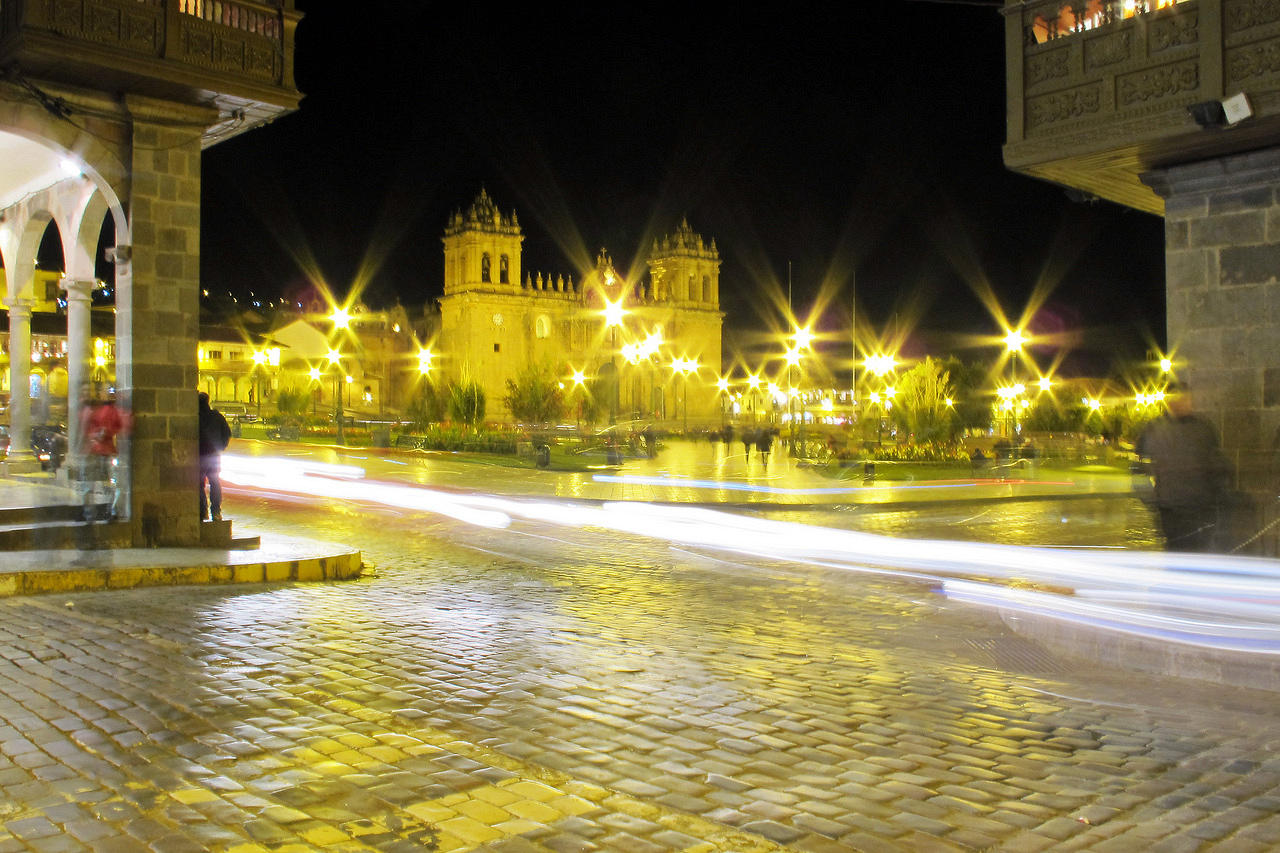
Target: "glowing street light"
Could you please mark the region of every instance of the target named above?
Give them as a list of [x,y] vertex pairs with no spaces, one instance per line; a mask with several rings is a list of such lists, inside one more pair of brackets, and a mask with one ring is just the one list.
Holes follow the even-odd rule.
[[882,376],[893,371],[897,364],[896,360],[893,355],[882,354],[878,355],[869,356],[865,359],[864,364],[869,371],[878,376]]
[[797,350],[810,349],[814,336],[809,327],[797,327],[793,335],[795,342],[795,347]]
[[675,358],[672,362],[673,375],[676,371],[683,375],[682,386],[684,401],[684,413],[683,417],[684,431],[687,437],[688,427],[688,420],[687,397],[688,377],[689,373],[696,373],[700,365],[697,359],[689,358]]
[[418,355],[418,371],[424,376],[428,374],[432,367],[432,363],[434,355],[430,349],[424,348],[419,350]]
[[333,324],[335,329],[348,329],[350,326],[351,314],[345,307],[335,307],[331,313],[329,318]]
[[605,299],[605,306],[602,312],[604,316],[606,327],[615,327],[621,325],[626,312],[622,305],[621,301],[615,302],[611,302]]

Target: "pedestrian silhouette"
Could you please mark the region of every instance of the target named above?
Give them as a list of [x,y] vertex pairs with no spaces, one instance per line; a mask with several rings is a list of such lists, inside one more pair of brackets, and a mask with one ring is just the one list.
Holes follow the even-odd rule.
[[[199,504],[201,521],[208,520],[211,512],[213,521],[221,521],[222,490],[220,480],[220,454],[228,446],[231,436],[231,430],[224,416],[210,406],[208,394],[202,391],[198,395]],[[209,490],[206,496],[206,482]]]
[[767,466],[769,456],[774,438],[772,430],[767,428],[759,431],[756,438],[756,447],[761,457],[763,463]]
[[1209,422],[1192,412],[1192,401],[1188,391],[1175,388],[1166,392],[1167,412],[1149,423],[1140,436],[1136,446],[1137,454],[1150,460],[1150,470],[1154,480],[1151,501],[1158,514],[1168,550],[1207,551],[1215,548],[1231,474],[1230,465],[1220,449],[1216,432]]
[[117,452],[117,437],[126,429],[126,420],[111,398],[95,395],[81,412],[79,436],[82,465],[80,482],[84,521],[91,522],[99,517],[100,502],[94,499],[102,491],[102,502],[107,507],[103,515],[108,519],[115,519],[119,513],[119,489],[115,472]]

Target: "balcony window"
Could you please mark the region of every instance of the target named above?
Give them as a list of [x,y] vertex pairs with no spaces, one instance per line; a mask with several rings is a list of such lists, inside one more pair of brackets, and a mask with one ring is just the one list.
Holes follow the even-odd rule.
[[1052,7],[1046,7],[1047,14],[1037,15],[1032,26],[1032,33],[1037,44],[1072,35],[1187,2],[1192,0],[1087,0],[1087,2],[1065,2],[1058,6],[1056,17],[1052,11]]

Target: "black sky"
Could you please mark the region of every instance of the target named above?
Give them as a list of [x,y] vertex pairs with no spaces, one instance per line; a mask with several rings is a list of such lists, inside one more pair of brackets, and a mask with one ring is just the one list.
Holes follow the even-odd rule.
[[372,0],[358,4],[297,0],[306,16],[298,29],[296,75],[305,98],[300,112],[210,149],[205,155],[202,272],[205,288],[272,295],[288,291],[316,268],[339,295],[367,277],[366,302],[422,304],[441,294],[443,265],[440,237],[448,212],[468,205],[483,185],[505,212],[515,209],[525,230],[525,270],[575,275],[605,246],[619,269],[638,268],[653,237],[671,231],[683,218],[720,248],[726,326],[764,329],[782,323],[768,292],[786,297],[789,264],[795,313],[807,316],[825,282],[836,298],[821,325],[845,323],[855,269],[858,310],[864,323],[939,332],[992,334],[998,330],[971,283],[986,280],[1016,318],[1039,280],[1059,282],[1032,328],[1081,334],[1075,356],[1097,370],[1116,349],[1137,355],[1164,338],[1162,227],[1160,219],[1107,204],[1073,204],[1060,188],[1007,172],[999,157],[1005,129],[1003,19],[996,7],[896,0],[747,12],[741,6],[627,7],[543,4],[499,12],[496,7]]

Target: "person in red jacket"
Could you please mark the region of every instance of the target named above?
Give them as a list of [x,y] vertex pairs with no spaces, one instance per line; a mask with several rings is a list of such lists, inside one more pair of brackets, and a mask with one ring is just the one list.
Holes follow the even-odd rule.
[[118,514],[119,491],[115,475],[115,465],[117,454],[117,437],[125,430],[126,420],[111,398],[94,397],[81,413],[80,425],[83,465],[81,482],[83,491],[82,496],[85,521],[93,521],[96,506],[91,500],[100,482],[109,497],[109,518],[114,519]]

